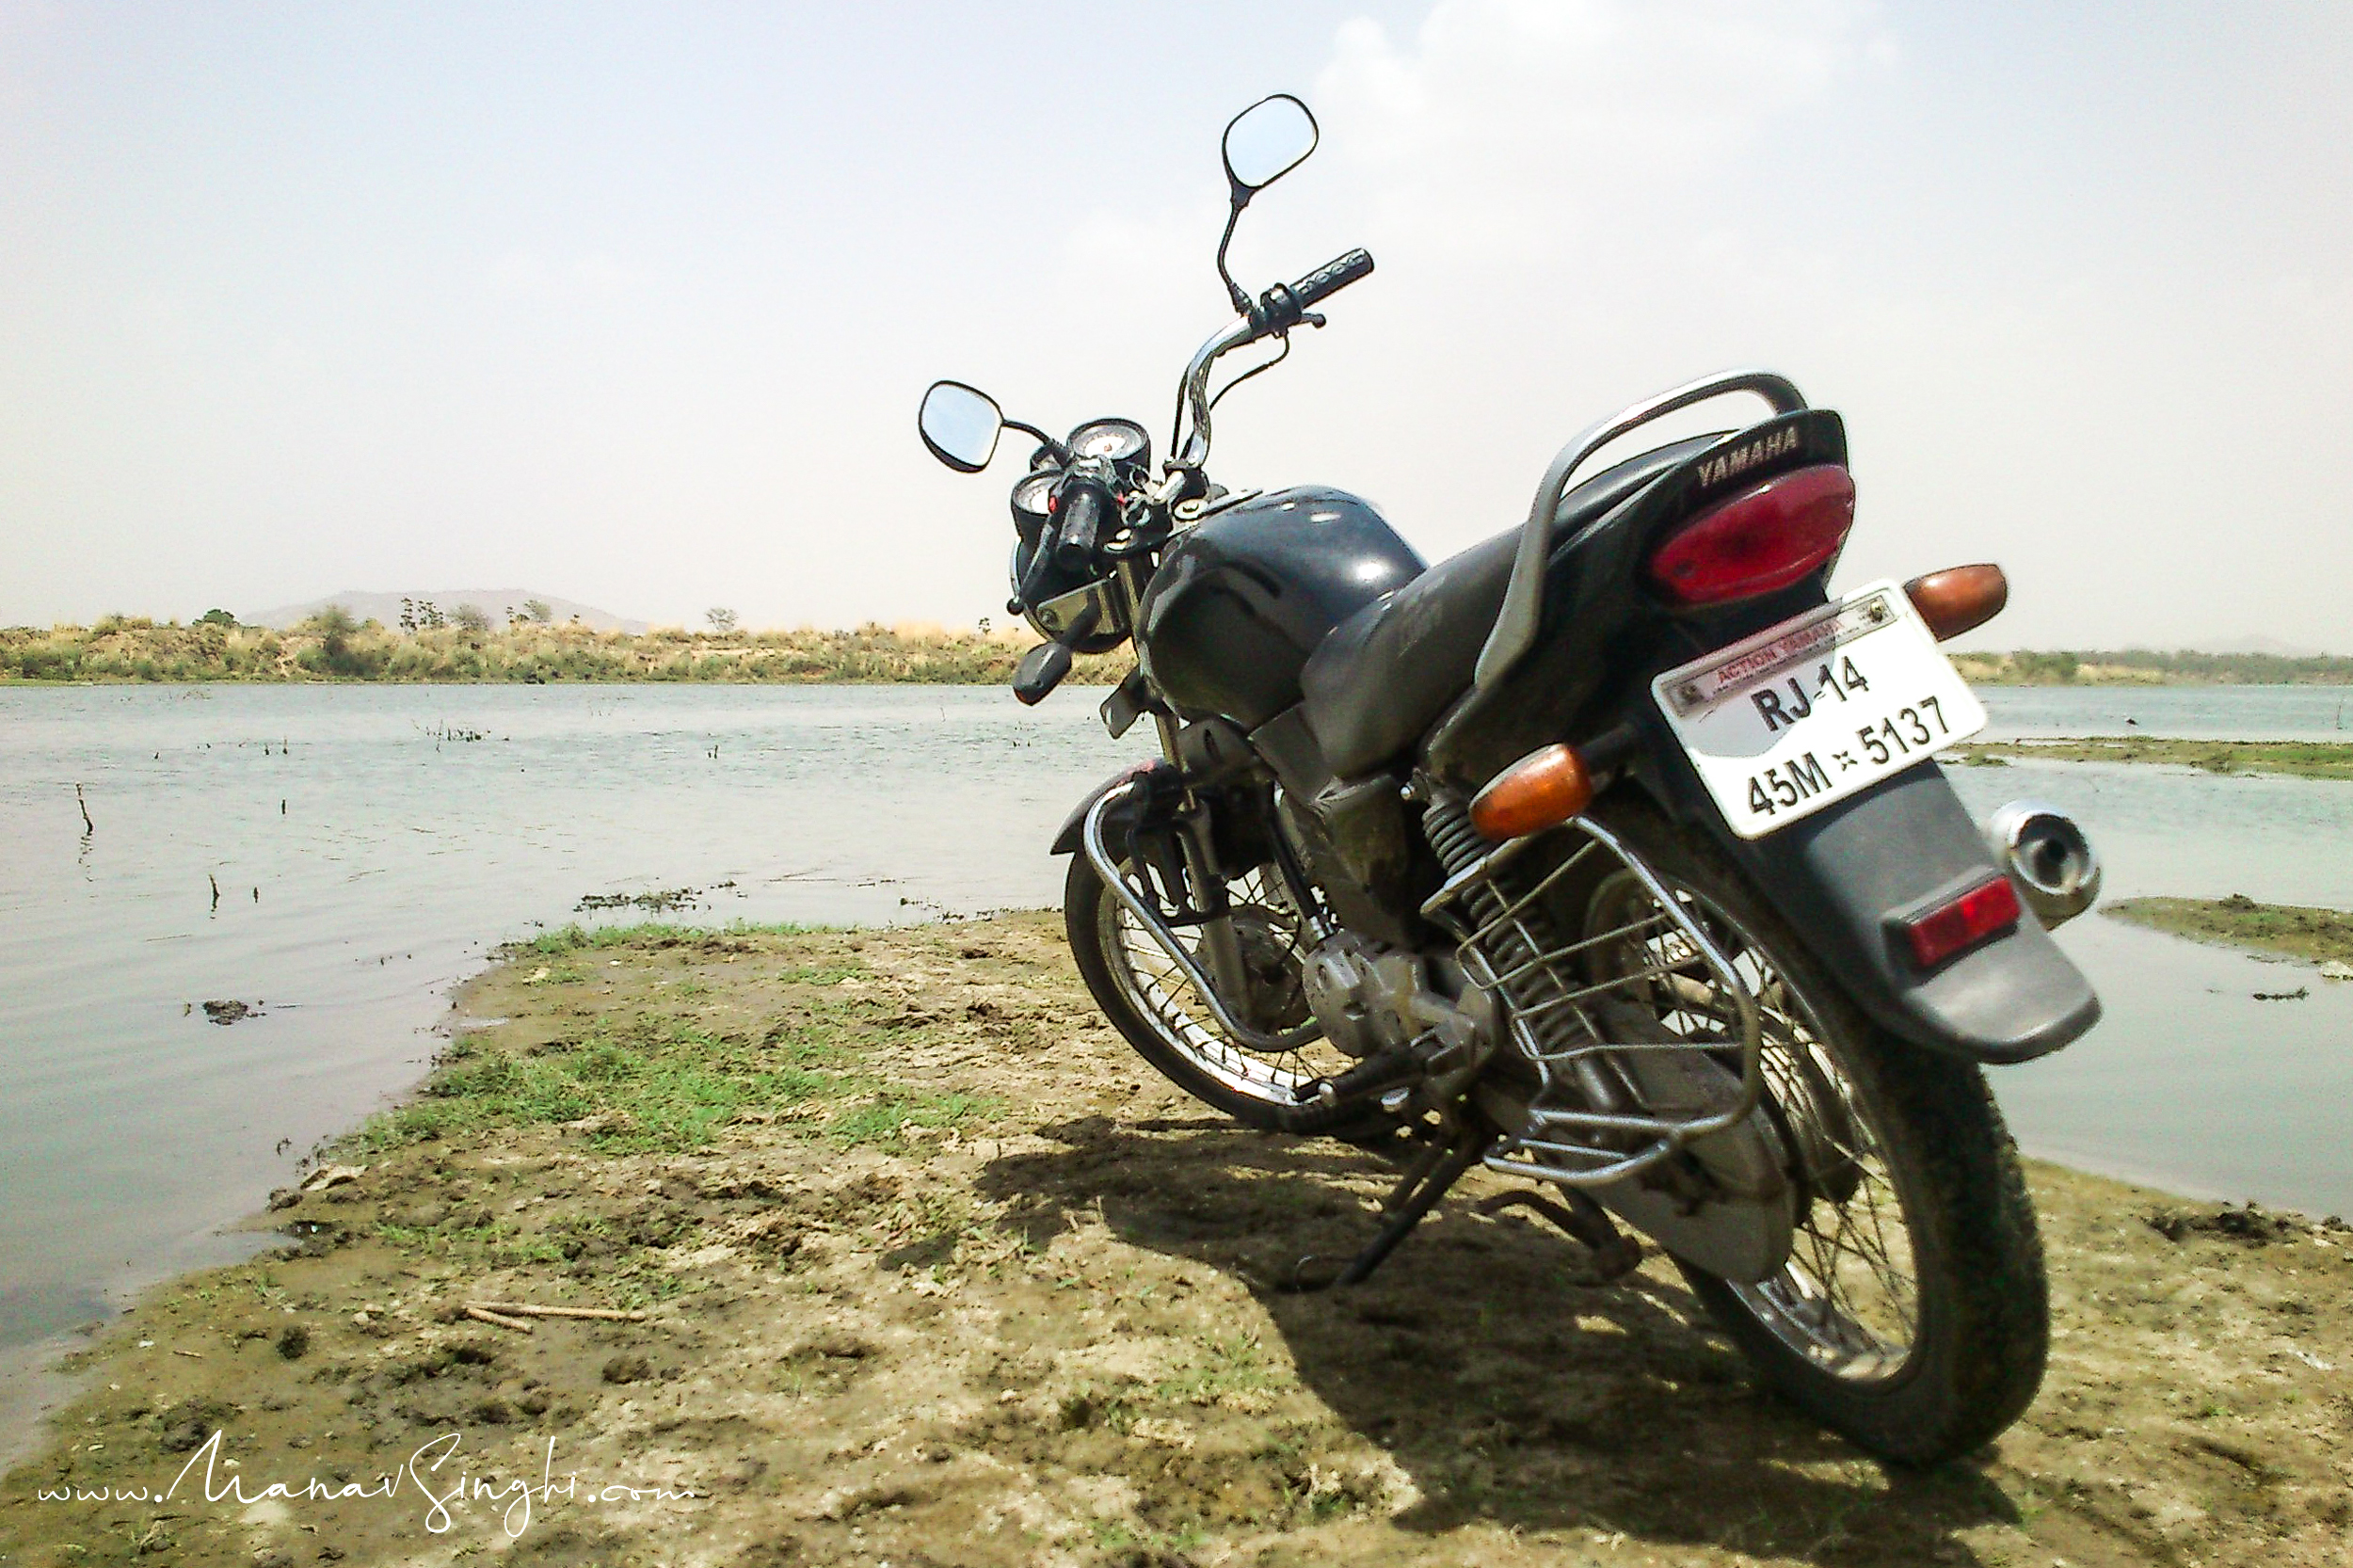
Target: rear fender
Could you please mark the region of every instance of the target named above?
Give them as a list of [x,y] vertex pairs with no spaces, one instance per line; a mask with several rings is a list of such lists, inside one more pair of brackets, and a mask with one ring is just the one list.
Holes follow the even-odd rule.
[[1704,824],[1859,1005],[1879,1023],[1918,1045],[1988,1064],[2018,1063],[2052,1052],[2086,1032],[2101,1016],[2099,1000],[2087,980],[2030,915],[2008,932],[1928,972],[1915,967],[1899,920],[2001,871],[1981,832],[1934,761],[1924,761],[1830,808],[1756,840],[1733,836],[1673,739],[1654,718],[1648,783],[1675,815]]

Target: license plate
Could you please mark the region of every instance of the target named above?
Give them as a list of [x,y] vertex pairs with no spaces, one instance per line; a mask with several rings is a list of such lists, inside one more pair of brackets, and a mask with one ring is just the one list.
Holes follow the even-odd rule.
[[1652,690],[1665,718],[1737,837],[1756,839],[1817,812],[1974,734],[1987,724],[1986,713],[1898,586],[1881,582],[1656,678]]

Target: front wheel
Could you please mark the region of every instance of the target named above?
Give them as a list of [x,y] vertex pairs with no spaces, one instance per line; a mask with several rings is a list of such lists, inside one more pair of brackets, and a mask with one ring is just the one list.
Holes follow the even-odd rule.
[[[1872,1024],[1831,980],[1794,931],[1710,844],[1647,815],[1628,813],[1617,825],[1719,945],[1756,998],[1763,1021],[1763,1105],[1790,1157],[1796,1232],[1791,1255],[1778,1273],[1748,1286],[1682,1264],[1689,1285],[1769,1383],[1822,1421],[1868,1449],[1903,1464],[1932,1464],[1970,1451],[1997,1435],[2025,1410],[2040,1384],[2047,1350],[2048,1306],[2042,1251],[2013,1144],[1977,1065],[1923,1049]],[[1731,1009],[1710,1004],[1699,966],[1684,967],[1652,984],[1649,1004],[1678,1033],[1715,1031]],[[1587,931],[1623,930],[1652,900],[1629,874],[1593,888]],[[1675,969],[1674,953],[1637,952],[1595,958],[1629,975],[1649,965]]]
[[[1385,1129],[1388,1120],[1359,1107],[1297,1103],[1303,1086],[1351,1066],[1350,1060],[1320,1038],[1282,1052],[1255,1051],[1229,1038],[1193,992],[1190,983],[1134,916],[1111,893],[1083,853],[1074,855],[1065,884],[1064,911],[1068,939],[1080,975],[1106,1016],[1144,1060],[1179,1088],[1250,1127],[1295,1133],[1359,1137]],[[1226,896],[1254,989],[1251,1008],[1267,1025],[1294,1025],[1309,1017],[1299,978],[1305,956],[1299,921],[1270,867],[1226,883]]]

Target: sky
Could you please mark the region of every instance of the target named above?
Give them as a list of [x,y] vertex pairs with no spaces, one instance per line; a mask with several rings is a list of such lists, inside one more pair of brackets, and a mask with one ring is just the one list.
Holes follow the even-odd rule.
[[1219,128],[1267,91],[1300,93],[1322,122],[1319,152],[1244,215],[1233,261],[1254,290],[1362,244],[1379,271],[1326,306],[1331,325],[1221,408],[1210,473],[1231,488],[1330,483],[1369,496],[1431,560],[1517,525],[1552,451],[1593,419],[1668,386],[1737,364],[1777,368],[1847,420],[1861,505],[1839,585],[1992,558],[2010,573],[2011,610],[1971,642],[1994,647],[2353,646],[2353,8],[2340,4],[1873,5],[1858,0],[1189,0],[1184,4],[68,4],[0,0],[0,625],[261,609],[338,591],[511,583],[664,623],[729,605],[748,626],[1001,618],[1015,446],[979,478],[939,468],[914,437],[917,399],[941,375],[987,387],[1014,416],[1056,428],[1125,413],[1165,439],[1176,373],[1229,312],[1210,263],[1224,207]]

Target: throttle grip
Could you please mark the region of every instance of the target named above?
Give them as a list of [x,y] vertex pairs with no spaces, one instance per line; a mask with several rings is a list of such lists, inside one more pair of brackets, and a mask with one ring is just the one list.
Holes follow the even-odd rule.
[[1359,248],[1348,252],[1289,284],[1277,284],[1266,291],[1249,315],[1255,337],[1285,332],[1301,322],[1315,303],[1374,271],[1373,260],[1366,250]]
[[1291,284],[1290,289],[1302,309],[1309,308],[1326,296],[1370,274],[1374,269],[1374,262],[1368,251],[1360,248],[1333,260]]

